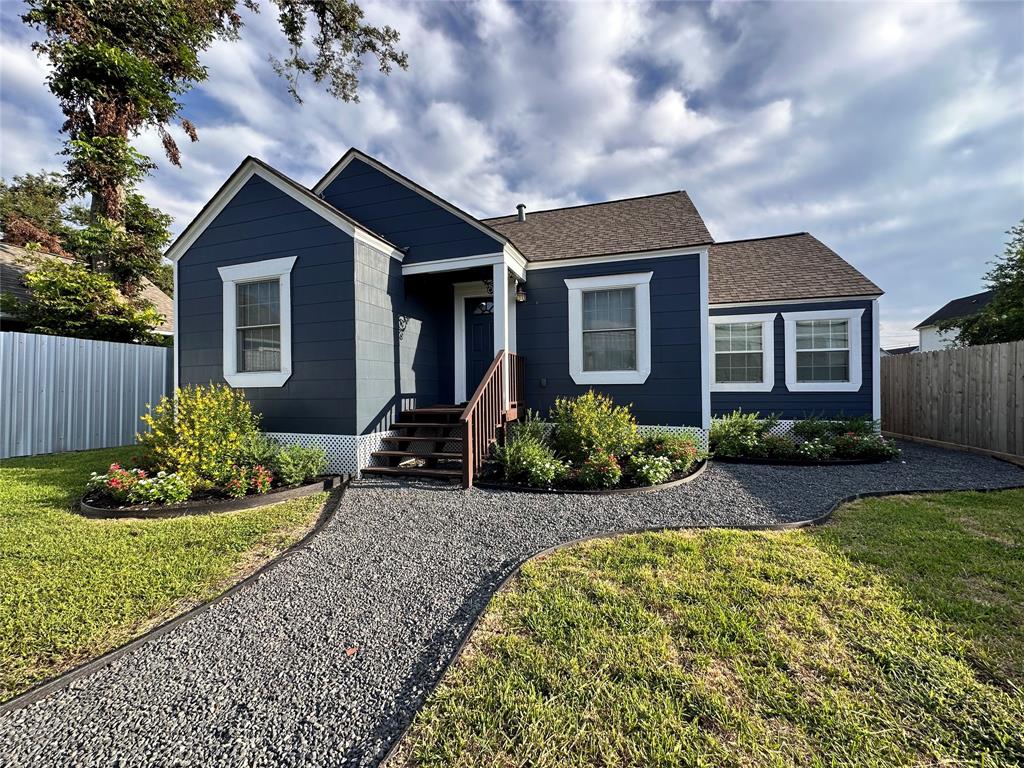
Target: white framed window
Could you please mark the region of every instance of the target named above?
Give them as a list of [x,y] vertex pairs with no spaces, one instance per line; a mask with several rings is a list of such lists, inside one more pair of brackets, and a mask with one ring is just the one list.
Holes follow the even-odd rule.
[[790,392],[844,392],[859,391],[862,382],[860,321],[864,309],[842,309],[783,313],[785,329],[786,384]]
[[711,391],[771,391],[775,383],[774,362],[774,329],[775,313],[709,317],[709,326],[711,345],[710,369],[711,377]]
[[290,274],[297,257],[288,257],[218,268],[223,284],[223,368],[225,380],[233,387],[282,387],[292,373],[291,338]]
[[564,279],[568,290],[569,357],[570,374],[576,384],[641,384],[650,376],[651,355],[650,283],[652,272],[582,278]]

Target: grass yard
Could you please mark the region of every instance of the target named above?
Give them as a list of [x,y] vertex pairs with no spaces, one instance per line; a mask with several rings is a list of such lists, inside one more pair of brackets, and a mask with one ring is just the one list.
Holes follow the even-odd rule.
[[846,506],[828,526],[783,534],[713,531],[637,535],[579,545],[528,564],[509,588],[496,596],[465,651],[416,720],[397,757],[399,766],[780,766],[1021,765],[1024,756],[1024,490],[992,494],[962,493],[866,500]]
[[10,698],[36,683],[117,646],[157,624],[218,593],[300,537],[314,522],[326,498],[326,493],[258,509],[216,515],[162,520],[91,521],[71,512],[91,471],[102,471],[113,461],[128,461],[133,448],[91,451],[5,460],[0,468],[0,700]]

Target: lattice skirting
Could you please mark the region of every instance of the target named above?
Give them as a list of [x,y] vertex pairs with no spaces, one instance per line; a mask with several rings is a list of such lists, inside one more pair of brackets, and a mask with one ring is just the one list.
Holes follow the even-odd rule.
[[327,458],[329,471],[340,474],[357,474],[361,468],[372,465],[371,452],[382,449],[382,438],[398,434],[394,431],[383,431],[364,435],[285,433],[268,432],[268,436],[283,444],[293,444],[318,448],[324,451]]

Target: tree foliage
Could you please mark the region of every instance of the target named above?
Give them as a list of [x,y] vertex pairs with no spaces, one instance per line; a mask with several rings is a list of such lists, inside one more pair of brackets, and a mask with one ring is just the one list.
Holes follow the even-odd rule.
[[[193,142],[199,137],[195,128],[182,114],[181,97],[208,75],[198,56],[215,41],[236,39],[243,24],[238,5],[258,12],[257,0],[27,0],[23,21],[45,33],[33,48],[50,62],[49,86],[64,113],[68,178],[74,192],[92,194],[91,215],[121,222],[125,218],[126,190],[154,168],[153,160],[136,150],[130,141],[142,131],[151,127],[159,131],[167,159],[180,166],[180,151],[168,128],[175,121]],[[287,80],[289,92],[299,101],[298,81],[305,74],[326,85],[329,93],[345,101],[356,100],[363,57],[372,54],[385,74],[394,66],[407,67],[407,56],[395,48],[399,36],[395,29],[364,24],[362,10],[353,0],[273,0],[290,53],[282,60],[272,60],[275,70]]]
[[97,270],[108,272],[127,296],[136,293],[144,276],[169,293],[172,289],[168,266],[162,263],[162,253],[170,240],[171,217],[146,203],[142,196],[131,190],[124,198],[122,222],[116,222],[104,216],[93,216],[90,210],[81,205],[69,205],[69,186],[61,173],[41,171],[37,174],[17,175],[10,184],[0,180],[0,219],[3,225],[3,241],[20,246],[38,246],[41,250],[58,255],[71,255]]
[[0,178],[0,225],[3,231],[3,240],[15,245],[24,246],[35,243],[48,252],[64,255],[63,240],[67,233],[65,206],[68,200],[68,194],[62,176],[56,173],[42,171],[37,174],[30,173],[14,177],[10,183]]
[[960,346],[970,346],[1024,340],[1024,218],[1007,232],[1010,237],[1003,255],[990,262],[991,268],[985,276],[986,285],[995,291],[992,300],[976,315],[965,318],[954,318],[940,323],[941,330],[958,332],[954,343]]
[[160,316],[148,302],[127,299],[120,294],[114,281],[108,276],[91,271],[84,264],[51,257],[39,258],[24,278],[29,291],[28,299],[19,302],[9,294],[0,295],[0,306],[16,320],[26,324],[28,332],[62,336],[124,342],[157,342],[151,331],[160,321]]

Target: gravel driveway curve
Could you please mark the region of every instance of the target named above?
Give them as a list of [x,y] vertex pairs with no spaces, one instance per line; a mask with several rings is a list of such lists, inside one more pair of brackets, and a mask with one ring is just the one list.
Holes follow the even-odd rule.
[[411,718],[467,628],[505,576],[530,554],[565,541],[594,534],[652,526],[719,526],[778,523],[815,517],[843,497],[866,491],[1011,487],[1024,485],[1024,471],[993,459],[905,443],[903,460],[896,464],[809,468],[714,464],[695,482],[658,493],[623,496],[541,495],[461,490],[431,483],[354,482],[335,516],[308,547],[250,585],[189,622],[127,654],[99,672],[25,708],[0,717],[0,763],[6,766],[305,766],[376,765]]

